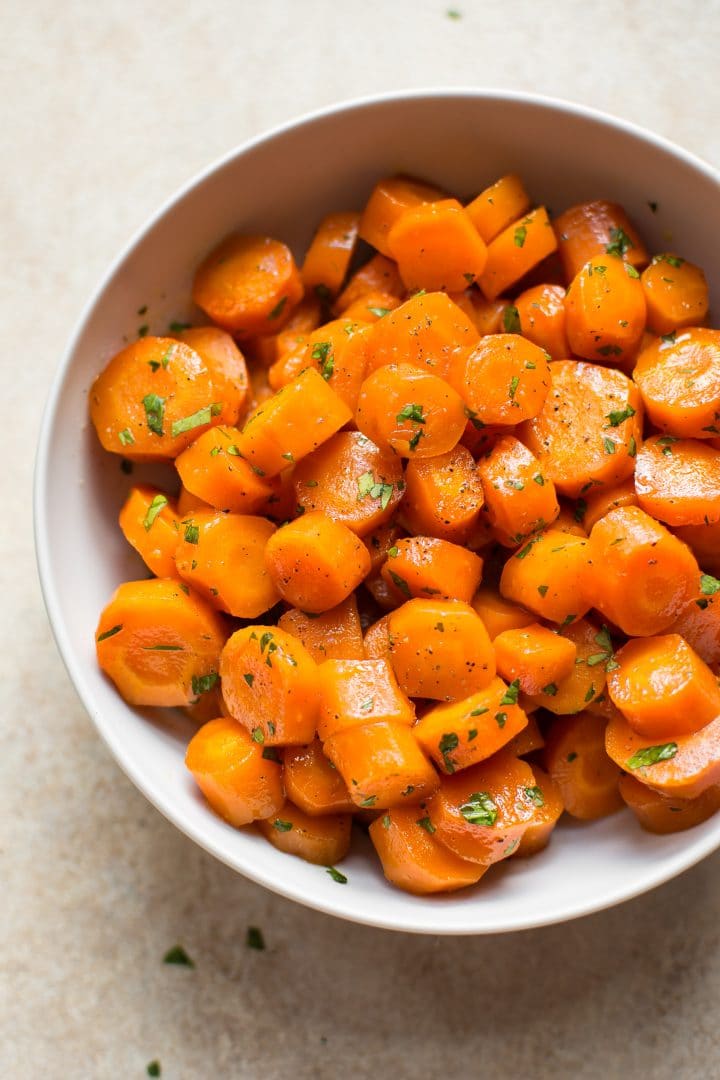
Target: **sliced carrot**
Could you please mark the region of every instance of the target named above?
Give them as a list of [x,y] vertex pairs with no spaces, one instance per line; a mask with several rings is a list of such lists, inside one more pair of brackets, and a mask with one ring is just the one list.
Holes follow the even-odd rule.
[[365,342],[368,361],[368,373],[388,364],[410,364],[423,370],[427,369],[441,378],[445,378],[455,357],[461,355],[478,340],[478,333],[473,323],[460,308],[443,292],[430,292],[416,295],[376,322],[367,332]]
[[413,894],[422,895],[455,891],[476,883],[487,868],[461,859],[435,840],[428,826],[430,820],[420,816],[418,807],[405,807],[399,806],[376,818],[369,828],[370,836],[379,858],[386,878],[395,886]]
[[384,721],[412,726],[415,718],[414,707],[399,687],[391,667],[385,659],[361,659],[357,660],[328,660],[320,666],[318,673],[319,701],[318,734],[323,743],[337,732],[353,727]]
[[422,751],[411,729],[403,723],[395,721],[382,721],[339,730],[324,743],[324,751],[341,775],[356,807],[378,809],[420,802],[433,792],[439,783],[439,777]]
[[301,270],[302,281],[306,289],[322,289],[322,295],[334,296],[339,292],[347,272],[355,247],[357,239],[359,216],[356,212],[335,212],[326,216],[320,224],[307,251]]
[[[543,284],[526,289],[514,302],[514,310],[508,309],[510,313],[505,319],[505,328],[513,332],[518,332],[549,354],[554,360],[567,358],[571,353],[567,339],[565,307],[564,302],[565,290],[561,285]],[[516,317],[519,325],[515,328]]]
[[503,598],[495,589],[484,584],[478,591],[471,604],[481,619],[492,642],[496,639],[498,635],[508,630],[521,628],[533,624],[536,620],[535,615]]
[[553,523],[553,528],[558,531],[583,538],[587,536],[587,532],[584,526],[584,509],[581,500],[578,500],[574,511],[568,506],[561,503],[560,512]]
[[258,831],[275,847],[284,853],[294,855],[316,865],[333,866],[344,858],[350,846],[352,819],[351,814],[310,815],[289,802],[285,802],[274,816],[257,822]]
[[307,815],[315,816],[351,812],[355,809],[343,780],[323,753],[320,741],[316,739],[307,746],[287,747],[283,753],[284,781],[288,799]]
[[578,504],[582,515],[582,524],[588,535],[599,520],[611,511],[620,507],[637,506],[637,496],[633,479],[629,478],[610,488],[592,486],[588,491],[583,502]]
[[604,696],[606,681],[606,669],[614,664],[613,645],[608,630],[586,619],[582,619],[561,628],[559,633],[575,645],[577,655],[574,668],[569,675],[555,684],[546,687],[544,691],[529,698],[529,704],[544,708],[557,715],[565,715],[577,713],[592,706]]
[[542,410],[550,384],[549,368],[545,352],[517,334],[495,334],[483,337],[472,350],[454,359],[448,378],[467,405],[471,418],[480,425],[495,424],[510,426],[535,417]]
[[364,542],[371,559],[371,569],[373,573],[380,570],[387,559],[389,550],[396,544],[397,540],[405,535],[404,531],[395,520],[382,525],[364,537]]
[[376,184],[361,215],[359,226],[359,236],[385,256],[390,256],[389,235],[392,227],[404,212],[411,207],[443,199],[445,194],[439,189],[426,183],[404,176],[393,176],[382,180]]
[[213,326],[187,328],[177,333],[177,338],[198,353],[211,372],[214,380],[225,384],[228,397],[223,399],[237,402],[238,415],[242,413],[246,402],[249,386],[248,374],[245,358],[230,334]]
[[468,539],[479,517],[484,501],[482,483],[472,455],[465,447],[458,445],[451,450],[435,457],[409,460],[405,475],[406,488],[402,506],[402,517],[412,532],[431,536],[457,543],[463,543]]
[[621,796],[642,827],[650,832],[662,835],[667,835],[694,827],[709,819],[720,807],[720,784],[707,788],[696,800],[663,795],[653,790],[630,774],[623,774],[619,782],[619,788]]
[[363,383],[360,389],[355,418],[358,429],[383,451],[415,458],[433,457],[451,450],[459,441],[464,431],[466,420],[463,402],[457,392],[442,379],[428,371],[422,371],[408,364],[386,366],[373,371]]
[[417,289],[459,291],[480,277],[487,261],[487,249],[471,219],[457,200],[447,199],[407,208],[390,229],[387,240],[391,255],[396,260],[402,281],[408,290]]
[[486,266],[478,282],[487,299],[494,300],[522,278],[557,248],[557,241],[545,207],[538,207],[509,225],[492,240],[488,247]]
[[603,718],[587,712],[555,720],[548,735],[544,755],[545,765],[550,776],[559,789],[564,807],[571,816],[585,820],[592,820],[610,815],[622,807],[623,803],[618,790],[620,770],[605,750],[605,722]]
[[524,214],[530,208],[530,199],[519,177],[513,173],[502,177],[483,191],[466,207],[466,211],[483,240],[488,244],[506,228]]
[[175,552],[179,537],[179,524],[176,507],[165,493],[147,485],[138,485],[131,489],[119,515],[119,524],[125,538],[140,555],[147,566],[157,577],[176,577]]
[[720,521],[720,451],[699,440],[686,439],[680,440],[670,436],[652,436],[638,448],[635,476],[635,484],[639,504],[647,513],[672,526],[707,525]]
[[647,321],[649,329],[656,334],[667,335],[683,327],[702,325],[707,315],[709,304],[708,286],[701,268],[674,254],[666,253],[654,256],[649,266],[642,272],[641,279],[647,306]]
[[574,643],[539,624],[534,624],[523,628],[508,630],[498,635],[493,642],[498,672],[510,682],[517,680],[522,692],[531,695],[550,691],[546,688],[556,685],[574,671],[577,650]]
[[500,333],[506,329],[505,325],[506,315],[509,305],[505,299],[488,300],[476,289],[471,289],[465,294],[466,302],[461,305],[468,315],[477,332],[481,336]]
[[561,790],[555,782],[543,769],[533,763],[531,767],[535,783],[531,797],[536,809],[533,820],[525,830],[515,853],[515,857],[529,857],[544,849],[549,843],[552,832],[564,810],[564,805]]
[[578,594],[577,584],[588,558],[587,540],[550,528],[528,540],[504,565],[500,580],[500,592],[505,598],[550,621],[565,624],[583,616],[589,609],[591,603]]
[[524,757],[544,747],[545,740],[537,721],[534,715],[527,715],[527,725],[506,744],[507,749],[519,757]]
[[364,294],[352,304],[342,310],[342,318],[360,323],[374,323],[401,305],[402,301],[397,295],[377,291]]
[[382,569],[383,578],[398,589],[403,597],[437,597],[471,602],[481,579],[483,566],[482,559],[464,547],[433,537],[417,536],[398,540],[388,553],[388,558]]
[[720,330],[688,329],[657,339],[640,353],[632,376],[640,390],[649,419],[662,432],[682,438],[711,438],[720,434]]
[[485,507],[496,538],[505,546],[514,547],[524,543],[528,537],[552,524],[560,510],[552,480],[544,476],[539,462],[526,446],[513,436],[500,437],[487,456],[478,465],[485,498]]
[[554,226],[558,241],[558,251],[564,267],[567,282],[571,281],[584,265],[593,257],[614,254],[623,258],[632,266],[639,269],[647,264],[648,255],[639,235],[620,205],[600,200],[572,206],[554,220]]
[[181,484],[180,490],[177,497],[176,504],[177,516],[181,519],[190,516],[195,510],[205,510],[211,512],[214,508],[208,503],[191,493]]
[[704,524],[692,526],[677,527],[673,530],[678,537],[690,547],[703,569],[716,574],[720,574],[720,521],[710,524]]
[[113,681],[124,700],[134,706],[183,706],[192,703],[204,689],[210,689],[217,681],[219,657],[227,635],[226,623],[200,596],[186,591],[177,580],[158,578],[120,584],[101,614],[95,636],[98,665]]
[[293,607],[278,619],[278,627],[300,640],[314,660],[319,664],[328,659],[340,659],[355,660],[364,658],[363,636],[356,599],[354,593],[336,607],[322,613],[312,615]]
[[258,473],[257,469],[241,456],[242,434],[236,427],[217,426],[206,431],[200,436],[176,458],[176,466],[184,488],[211,507],[248,514],[253,514],[264,505],[275,489],[271,481]]
[[380,253],[373,256],[351,276],[346,286],[335,302],[335,309],[338,314],[342,314],[368,294],[379,293],[399,298],[404,294],[404,288],[395,262]]
[[717,580],[707,575],[702,575],[697,589],[681,610],[677,618],[669,628],[669,632],[681,635],[692,649],[708,664],[716,668],[720,661],[720,596],[717,592]]
[[284,802],[281,765],[263,754],[262,747],[254,741],[243,726],[232,719],[225,717],[211,720],[200,728],[190,741],[186,752],[185,763],[211,807],[218,815],[235,827],[241,827],[254,821],[271,817],[279,812]]
[[646,312],[645,298],[638,272],[628,263],[615,255],[598,255],[588,261],[572,280],[565,297],[566,331],[570,347],[575,355],[597,362],[604,361],[610,363],[633,357],[638,351],[645,326]]
[[622,716],[618,715],[608,723],[606,734],[606,749],[612,760],[622,769],[652,789],[673,798],[696,799],[708,789],[720,783],[720,718],[715,719],[695,733],[678,735],[669,740],[649,745],[649,739],[636,733]]

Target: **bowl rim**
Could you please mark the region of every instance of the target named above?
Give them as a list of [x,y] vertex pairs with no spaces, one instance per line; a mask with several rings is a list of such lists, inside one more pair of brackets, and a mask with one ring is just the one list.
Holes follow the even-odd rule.
[[679,875],[720,847],[720,828],[640,875],[631,887],[610,889],[584,905],[558,906],[551,914],[517,918],[489,927],[478,926],[470,914],[448,928],[430,908],[407,923],[403,918],[384,918],[382,914],[367,914],[359,904],[351,912],[339,893],[337,902],[319,895],[310,895],[242,857],[232,857],[199,829],[177,815],[170,800],[162,797],[141,777],[124,751],[122,736],[100,716],[79,659],[75,657],[50,564],[50,542],[46,512],[49,464],[52,451],[50,436],[64,384],[85,327],[116,272],[160,219],[210,176],[253,149],[280,136],[336,114],[349,114],[364,108],[403,101],[460,98],[502,103],[514,102],[534,106],[606,126],[661,149],[720,186],[720,172],[700,156],[642,126],[599,109],[562,98],[525,91],[452,85],[393,90],[355,97],[299,114],[241,142],[197,172],[161,203],[134,232],[112,260],[79,313],[61,359],[53,375],[40,422],[33,481],[33,526],[36,560],[42,595],[56,646],[78,697],[119,767],[144,796],[174,826],[209,853],[250,880],[283,897],[320,912],[372,927],[418,933],[456,936],[511,932],[548,926],[589,915],[637,897]]

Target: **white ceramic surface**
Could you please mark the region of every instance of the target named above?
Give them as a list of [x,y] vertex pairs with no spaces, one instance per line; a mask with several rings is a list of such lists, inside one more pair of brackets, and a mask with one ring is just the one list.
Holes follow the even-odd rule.
[[[558,210],[584,198],[605,197],[622,201],[653,250],[673,248],[705,267],[714,296],[720,286],[720,183],[712,168],[662,139],[582,107],[520,94],[454,90],[395,94],[328,109],[246,144],[196,179],[156,214],[110,269],[82,317],[53,384],[43,424],[36,467],[35,518],[38,564],[48,611],[61,654],[84,705],[122,768],[153,804],[190,837],[233,868],[281,894],[321,910],[359,922],[416,932],[470,934],[514,930],[561,921],[618,903],[671,878],[720,846],[720,816],[689,832],[661,839],[642,832],[626,812],[590,826],[561,825],[548,850],[534,860],[506,862],[476,887],[448,897],[419,899],[390,888],[361,837],[343,866],[349,884],[336,885],[323,870],[279,853],[258,835],[231,829],[206,809],[182,764],[189,729],[179,717],[167,722],[127,707],[96,668],[93,641],[98,614],[118,582],[144,573],[116,526],[117,513],[129,479],[120,472],[117,459],[102,453],[87,420],[87,390],[94,376],[143,321],[161,333],[171,319],[193,316],[187,300],[193,270],[202,255],[231,228],[279,235],[300,253],[319,217],[329,209],[359,207],[378,176],[400,170],[420,175],[462,195],[472,195],[503,172],[519,171],[536,201]],[[135,314],[147,304],[147,316]]]

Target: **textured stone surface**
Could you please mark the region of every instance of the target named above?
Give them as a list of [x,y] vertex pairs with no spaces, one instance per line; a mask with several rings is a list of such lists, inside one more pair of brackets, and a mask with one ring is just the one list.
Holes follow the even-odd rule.
[[[3,363],[0,582],[2,589],[0,711],[0,1075],[13,1078],[142,1077],[148,1060],[160,1059],[164,1077],[337,1078],[484,1076],[702,1078],[720,1074],[716,1011],[720,987],[718,856],[653,894],[601,915],[546,930],[475,940],[416,938],[347,925],[294,906],[243,880],[192,845],[157,814],[114,765],[73,693],[51,640],[36,580],[31,538],[30,485],[35,440],[46,387],[74,321],[99,275],[128,235],[185,179],[242,139],[308,109],[372,91],[435,84],[504,86],[569,97],[640,121],[720,165],[720,87],[715,74],[720,5],[714,0],[695,10],[687,3],[608,0],[600,7],[561,0],[543,9],[529,0],[500,5],[458,0],[461,20],[449,19],[445,3],[317,0],[219,0],[189,4],[27,0],[0,6],[2,274],[0,333]],[[164,950],[180,940],[197,963],[194,971],[161,964]],[[269,948],[257,953],[244,946],[247,925],[262,926]]]

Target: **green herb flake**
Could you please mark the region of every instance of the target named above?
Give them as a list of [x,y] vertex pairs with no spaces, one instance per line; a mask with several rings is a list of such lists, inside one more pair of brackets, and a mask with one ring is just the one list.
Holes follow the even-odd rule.
[[388,557],[395,558],[399,556],[399,548],[394,545],[388,549]]
[[156,1059],[147,1064],[146,1068],[146,1072],[149,1077],[156,1078],[161,1076],[161,1066],[159,1061]]
[[[252,729],[251,736],[254,741],[259,744],[263,744],[265,739],[264,730],[260,727],[256,727]],[[244,677],[247,679],[247,676]]]
[[195,964],[181,945],[176,945],[167,951],[163,958],[163,963],[194,968]]
[[628,456],[631,458],[635,458],[637,454],[637,444],[634,436],[631,436],[629,441],[628,448]]
[[273,761],[280,764],[280,758],[277,749],[274,747],[264,747],[262,751],[262,758],[264,759]]
[[517,705],[520,689],[520,684],[519,679],[515,679],[506,689],[504,695],[500,701],[500,705]]
[[396,417],[396,422],[401,423],[408,420],[420,424],[426,424],[426,419],[423,414],[423,406],[420,404],[405,404]]
[[720,580],[708,574],[702,574],[700,580],[700,590],[702,594],[708,596],[715,595],[720,589]]
[[400,592],[409,599],[411,598],[411,592],[407,581],[393,571],[388,569],[388,573],[393,583]]
[[498,807],[489,792],[477,792],[470,795],[466,803],[460,806],[460,814],[471,824],[488,827],[495,824],[498,814]]
[[587,510],[587,501],[583,498],[579,498],[576,503],[576,504],[573,516],[575,521],[580,524],[584,520]]
[[626,763],[627,767],[634,770],[651,766],[656,763],[663,761],[672,759],[676,754],[678,750],[678,744],[675,742],[667,742],[669,743],[654,745],[640,749],[631,756]]
[[382,827],[387,830],[390,826],[391,822],[390,814],[384,814],[381,820]]
[[155,645],[143,647],[143,651],[152,651],[167,652],[184,651],[184,647],[172,644],[157,644]]
[[622,257],[630,249],[634,247],[632,240],[622,228],[613,228],[610,232],[610,242],[605,249],[608,254],[613,254]]
[[443,734],[438,744],[438,748],[442,756],[445,767],[448,773],[453,773],[455,770],[455,764],[450,755],[457,748],[459,743],[459,739],[456,733],[452,732]]
[[364,701],[359,705],[359,711],[362,713],[368,713],[372,711],[374,707],[374,697],[370,697]]
[[259,951],[263,951],[266,947],[263,935],[260,929],[254,926],[247,927],[246,940],[246,947]]
[[495,714],[495,719],[498,725],[501,729],[504,728],[505,724],[507,720],[507,713],[503,712],[499,712]]
[[373,807],[377,800],[377,795],[370,795],[363,799],[360,804],[361,807],[366,808]]
[[165,399],[156,394],[152,393],[147,395],[142,399],[142,403],[145,410],[147,424],[150,431],[160,436],[164,435],[163,425],[165,404]]
[[381,307],[367,306],[367,310],[378,318],[381,318],[390,313],[390,311],[393,309]]
[[327,873],[329,874],[333,881],[339,884],[347,884],[348,878],[333,866],[325,867]]
[[536,807],[541,808],[545,805],[545,801],[544,796],[540,787],[536,785],[531,787],[527,787],[523,790],[526,796]]
[[591,684],[585,696],[584,701],[588,704],[592,700],[595,695],[595,689],[594,684]]
[[625,270],[629,277],[633,279],[639,279],[640,275],[638,271],[629,263],[625,261],[624,266]]
[[244,673],[243,677],[249,687],[252,689],[255,677],[254,674],[250,673]]
[[135,439],[130,429],[127,428],[119,432],[118,438],[122,446],[126,446],[135,444]]
[[287,303],[287,296],[283,296],[277,303],[269,313],[268,318],[273,320],[280,317]]
[[312,359],[320,361],[320,373],[325,380],[328,381],[334,372],[334,356],[331,342],[326,341],[316,343],[313,348],[311,354]]
[[514,401],[515,396],[519,383],[519,376],[513,376],[510,381],[508,395],[511,401]]
[[539,473],[533,476],[533,481],[539,486],[544,486],[545,481],[543,476]]
[[174,320],[169,323],[169,331],[176,334],[181,333],[192,326],[188,323]]
[[173,422],[171,429],[171,434],[173,438],[197,427],[211,423],[211,418],[220,414],[222,407],[222,403],[214,403],[200,409],[193,414]]
[[542,688],[542,693],[550,696],[554,696],[557,694],[558,690],[557,684],[553,683],[549,683],[549,684]]
[[521,324],[519,312],[517,307],[513,305],[509,305],[504,309],[503,316],[503,326],[506,333],[513,334],[521,334]]
[[184,532],[184,538],[186,542],[193,545],[197,545],[199,542],[199,527],[190,522],[186,524]]
[[570,763],[577,759],[578,755],[576,752],[572,751],[567,755],[567,762]]
[[219,677],[216,672],[211,672],[206,675],[198,676],[193,675],[191,681],[192,691],[197,697],[209,692],[217,685]]
[[114,636],[120,632],[123,628],[123,624],[117,624],[108,630],[100,634],[97,638],[97,643],[99,643]]
[[158,494],[153,497],[142,524],[147,532],[149,531],[157,517],[168,503],[168,498],[162,494]]
[[436,829],[434,825],[433,825],[429,816],[426,816],[417,820],[416,824],[422,828],[431,835],[435,833]]
[[527,229],[525,225],[521,225],[515,228],[513,236],[515,246],[522,248],[525,242],[527,234]]
[[548,591],[549,586],[546,584],[542,584],[537,587],[537,590],[541,597],[545,597]]
[[272,824],[275,829],[280,832],[287,832],[291,831],[293,827],[293,823],[282,819],[276,818]]
[[617,427],[622,423],[636,414],[636,410],[631,406],[628,406],[622,410],[611,411],[606,417],[608,421],[607,427]]
[[616,450],[616,445],[615,441],[607,437],[603,437],[603,443],[604,449],[606,454],[611,455],[615,454]]

